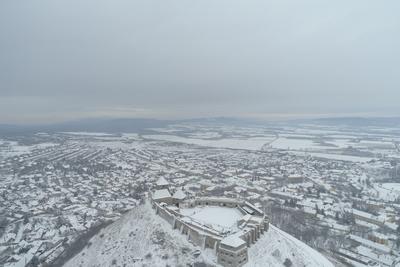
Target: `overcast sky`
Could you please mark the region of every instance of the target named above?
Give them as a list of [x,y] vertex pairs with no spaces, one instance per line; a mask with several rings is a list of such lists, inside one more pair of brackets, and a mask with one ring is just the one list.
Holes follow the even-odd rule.
[[33,1],[1,0],[0,5],[0,123],[49,122],[90,117],[132,117],[179,118],[217,116],[234,116],[263,118],[318,115],[400,115],[400,1],[298,0],[255,1],[251,0],[202,0],[198,1],[176,0],[107,0],[51,0]]

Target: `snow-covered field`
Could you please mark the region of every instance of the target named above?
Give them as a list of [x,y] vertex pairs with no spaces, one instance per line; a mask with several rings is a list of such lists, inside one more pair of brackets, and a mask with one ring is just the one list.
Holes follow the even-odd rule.
[[400,183],[386,183],[380,184],[376,183],[378,184],[374,184],[374,189],[375,189],[377,193],[377,197],[384,200],[389,201],[394,201],[399,198],[400,198]]
[[382,187],[387,190],[394,191],[398,191],[396,192],[400,193],[400,183],[385,183],[381,185],[383,186]]
[[181,213],[192,218],[197,221],[201,222],[205,224],[220,226],[224,228],[231,228],[236,226],[237,222],[243,215],[235,208],[228,208],[222,207],[211,206],[207,207],[198,207],[185,209],[181,209]]
[[8,158],[16,156],[20,156],[22,155],[31,153],[33,150],[38,149],[43,149],[55,146],[57,145],[56,143],[46,142],[38,144],[27,146],[29,145],[22,145],[15,141],[10,141],[0,140],[0,159],[3,158]]
[[192,138],[209,139],[217,138],[221,138],[221,134],[217,132],[197,132],[199,133],[194,133],[189,136]]
[[366,157],[362,157],[346,155],[337,154],[325,153],[311,152],[306,154],[315,157],[329,159],[345,161],[354,162],[367,162],[373,159],[374,158]]
[[278,149],[297,150],[315,150],[319,149],[320,150],[324,148],[325,147],[321,146],[309,139],[298,139],[281,137],[271,143],[271,147],[274,148]]
[[143,137],[150,139],[168,141],[189,144],[193,144],[201,146],[220,148],[242,149],[249,150],[260,150],[264,145],[269,143],[275,139],[271,136],[264,137],[240,138],[229,138],[213,140],[206,139],[190,138],[183,137],[172,135],[144,135]]
[[107,133],[91,132],[61,132],[64,134],[72,135],[89,136],[112,136],[112,134]]

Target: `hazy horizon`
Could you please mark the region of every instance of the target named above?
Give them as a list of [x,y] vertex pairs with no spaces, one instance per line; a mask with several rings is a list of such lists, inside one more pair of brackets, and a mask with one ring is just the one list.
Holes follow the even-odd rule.
[[0,204],[0,267],[75,266],[123,266],[292,267],[400,266],[400,1],[336,0],[207,0],[195,1],[173,0],[52,0],[30,1],[2,0],[0,4]]
[[400,18],[398,14],[400,3],[396,1],[375,2],[369,1],[324,1],[310,0],[298,2],[288,1],[215,1],[187,2],[176,0],[166,1],[54,1],[46,0],[39,2],[1,1],[0,9],[0,123],[52,123],[87,118],[132,118],[181,119],[205,117],[232,117],[264,119],[359,116],[399,116],[400,82]]

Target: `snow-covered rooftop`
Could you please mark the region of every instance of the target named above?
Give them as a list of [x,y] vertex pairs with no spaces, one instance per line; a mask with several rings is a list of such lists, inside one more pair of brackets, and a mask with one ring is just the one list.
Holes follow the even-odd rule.
[[163,177],[161,177],[157,180],[156,185],[160,186],[164,186],[169,185],[169,182]]
[[250,207],[257,212],[261,214],[264,212],[252,204],[246,201],[245,204]]
[[182,200],[186,198],[186,194],[181,190],[180,189],[178,190],[174,193],[173,198],[177,199]]
[[170,192],[166,189],[162,189],[160,190],[156,190],[153,195],[153,199],[158,200],[156,199],[161,199],[171,197],[171,196]]
[[227,237],[222,240],[221,241],[221,245],[225,245],[236,248],[246,244],[246,242],[239,237],[238,234],[234,234]]

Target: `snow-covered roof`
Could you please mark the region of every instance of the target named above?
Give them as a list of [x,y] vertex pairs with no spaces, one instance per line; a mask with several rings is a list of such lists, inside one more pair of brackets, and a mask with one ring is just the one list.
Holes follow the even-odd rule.
[[245,204],[257,212],[261,214],[263,214],[263,211],[258,208],[252,204],[246,201]]
[[235,235],[231,235],[221,240],[221,244],[236,248],[246,244],[246,242],[239,237],[238,236],[237,234],[233,234]]
[[186,194],[181,190],[180,189],[178,190],[174,193],[173,198],[177,199],[182,200],[186,198]]
[[377,243],[374,242],[363,238],[355,235],[350,234],[349,237],[351,239],[367,247],[381,251],[386,253],[390,253],[391,249],[385,245]]
[[241,219],[242,220],[247,222],[247,221],[251,219],[252,215],[248,214],[244,215]]
[[251,216],[250,221],[256,222],[257,224],[261,224],[262,223],[264,219],[261,217],[255,216]]
[[249,214],[255,214],[253,213],[255,212],[246,206],[241,207],[244,209],[242,210],[244,210]]
[[365,218],[373,220],[384,223],[385,221],[385,219],[381,217],[373,215],[373,214],[366,212],[358,210],[353,208],[352,210],[351,210],[353,214],[363,218]]
[[162,177],[158,179],[156,183],[156,185],[161,186],[169,185],[169,182],[163,177]]
[[153,199],[161,199],[171,197],[171,196],[170,192],[166,189],[162,189],[160,190],[156,190],[153,195]]

